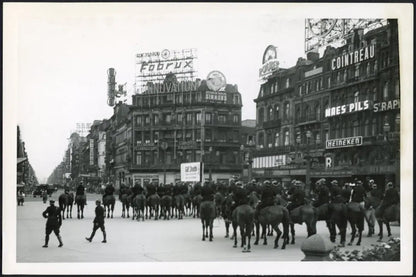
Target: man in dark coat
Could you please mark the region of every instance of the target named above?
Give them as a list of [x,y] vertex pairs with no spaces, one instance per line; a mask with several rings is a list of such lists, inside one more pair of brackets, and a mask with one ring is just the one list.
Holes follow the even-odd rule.
[[103,233],[103,239],[102,243],[106,243],[106,235],[104,223],[105,211],[103,207],[101,205],[101,201],[97,199],[96,204],[95,213],[95,217],[93,223],[93,230],[89,238],[87,236],[86,238],[90,243],[99,227]]
[[366,193],[366,192],[361,181],[359,180],[358,180],[355,187],[352,189],[351,198],[351,202],[353,202],[360,203],[360,204],[364,210],[364,200]]
[[213,201],[214,199],[214,191],[211,185],[207,183],[205,185],[201,187],[201,191],[202,201]]
[[[85,196],[85,188],[82,181],[81,181],[79,185],[77,186],[76,191],[76,196],[80,195]],[[87,205],[86,196],[84,199],[84,205]]]
[[234,204],[232,205],[231,210],[233,210],[237,207],[244,204],[248,204],[248,192],[243,186],[241,181],[237,181],[235,184],[233,195]]
[[328,187],[323,183],[318,181],[316,185],[317,198],[313,205],[316,207],[318,207],[324,204],[325,204],[329,203],[330,199],[330,193]]
[[370,183],[371,189],[369,193],[370,196],[373,197],[377,198],[381,201],[382,200],[384,196],[382,190],[378,188],[377,184],[374,183],[374,180],[370,180]]
[[400,196],[398,192],[394,187],[393,183],[392,182],[388,182],[387,184],[387,188],[384,195],[383,199],[380,206],[380,214],[382,215],[385,209],[392,205],[398,204],[400,201]]
[[335,180],[331,181],[330,193],[331,195],[331,200],[334,200],[337,196],[341,196],[341,189],[338,185],[338,181],[336,180]]
[[287,207],[288,210],[290,211],[296,208],[305,204],[305,193],[303,189],[302,190],[302,185],[300,181],[296,181],[295,184],[294,188],[289,195],[290,195],[289,200],[291,201]]
[[51,199],[50,201],[50,205],[42,214],[44,218],[47,218],[46,227],[45,243],[43,246],[44,248],[48,248],[49,236],[52,232],[53,231],[57,237],[59,242],[58,248],[63,246],[62,239],[60,235],[60,226],[62,225],[62,221],[61,212],[60,208],[54,205],[55,201]]
[[348,203],[350,201],[353,185],[352,187],[350,183],[345,183],[342,189],[341,188],[340,196],[342,197],[343,201],[343,203]]
[[261,209],[266,207],[269,206],[273,206],[274,204],[274,198],[275,196],[274,191],[272,185],[269,184],[271,183],[267,181],[267,183],[265,182],[261,195],[261,200],[257,206],[256,208],[256,212],[260,211]]
[[102,198],[104,203],[104,198],[108,195],[113,195],[115,190],[112,184],[111,183],[107,184],[107,185],[105,189],[103,197]]

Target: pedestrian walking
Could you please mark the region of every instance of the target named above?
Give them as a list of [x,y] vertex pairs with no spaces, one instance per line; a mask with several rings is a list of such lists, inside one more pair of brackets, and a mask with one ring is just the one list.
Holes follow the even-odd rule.
[[60,227],[62,224],[62,219],[61,215],[60,208],[54,205],[55,201],[52,199],[49,201],[50,205],[42,214],[44,218],[47,218],[46,227],[45,243],[43,246],[44,248],[48,248],[49,236],[52,232],[53,231],[57,237],[59,242],[58,248],[63,246],[62,239],[59,233],[60,233]]
[[90,237],[88,238],[87,236],[86,238],[90,243],[99,227],[103,233],[103,239],[102,243],[106,243],[106,235],[104,223],[104,219],[105,211],[103,207],[101,206],[101,202],[100,200],[96,200],[95,216],[93,223],[93,230]]

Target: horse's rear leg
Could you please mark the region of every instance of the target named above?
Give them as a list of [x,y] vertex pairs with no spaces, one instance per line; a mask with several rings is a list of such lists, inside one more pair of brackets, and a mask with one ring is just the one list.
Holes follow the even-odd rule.
[[386,222],[387,231],[388,233],[388,237],[392,236],[391,231],[391,230],[389,222]]
[[356,230],[357,232],[355,225],[355,223],[351,222],[352,234],[350,242],[349,241],[348,245],[352,245],[352,244],[354,240],[356,235]]
[[274,229],[276,232],[276,238],[274,244],[274,248],[277,249],[278,247],[278,241],[282,233],[279,228],[277,224]]
[[266,236],[267,230],[267,225],[262,225],[262,235],[264,242],[263,240],[263,245],[267,245],[267,234]]
[[259,237],[259,232],[260,226],[259,222],[256,222],[256,239],[254,243],[254,245],[258,245]]
[[205,224],[204,220],[201,220],[202,226],[202,241],[205,241]]
[[378,238],[377,242],[381,242],[383,238],[383,221],[379,220],[378,222],[379,226],[379,232],[378,236],[379,234],[379,240]]
[[237,227],[233,225],[233,233],[234,243],[233,247],[236,248],[237,246],[237,236],[236,229]]
[[213,241],[213,219],[210,220],[209,229],[210,229],[209,232],[209,241]]
[[291,244],[295,244],[295,234],[294,223],[290,223],[290,229],[292,237]]

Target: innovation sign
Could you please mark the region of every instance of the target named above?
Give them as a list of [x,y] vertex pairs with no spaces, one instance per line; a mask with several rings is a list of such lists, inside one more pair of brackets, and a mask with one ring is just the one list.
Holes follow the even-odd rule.
[[201,169],[202,167],[200,162],[194,162],[192,163],[181,163],[181,181],[186,182],[200,182],[201,178]]
[[362,140],[363,142],[362,136],[355,136],[357,137],[352,137],[336,139],[328,140],[326,142],[326,149],[331,149],[349,147],[358,146],[362,145]]

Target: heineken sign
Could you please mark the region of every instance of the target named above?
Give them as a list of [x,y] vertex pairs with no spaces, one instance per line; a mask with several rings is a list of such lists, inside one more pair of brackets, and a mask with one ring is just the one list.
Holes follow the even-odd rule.
[[327,140],[326,143],[326,149],[342,148],[347,147],[359,146],[362,145],[362,140],[363,142],[362,136],[357,136],[355,137],[341,138],[337,139]]

